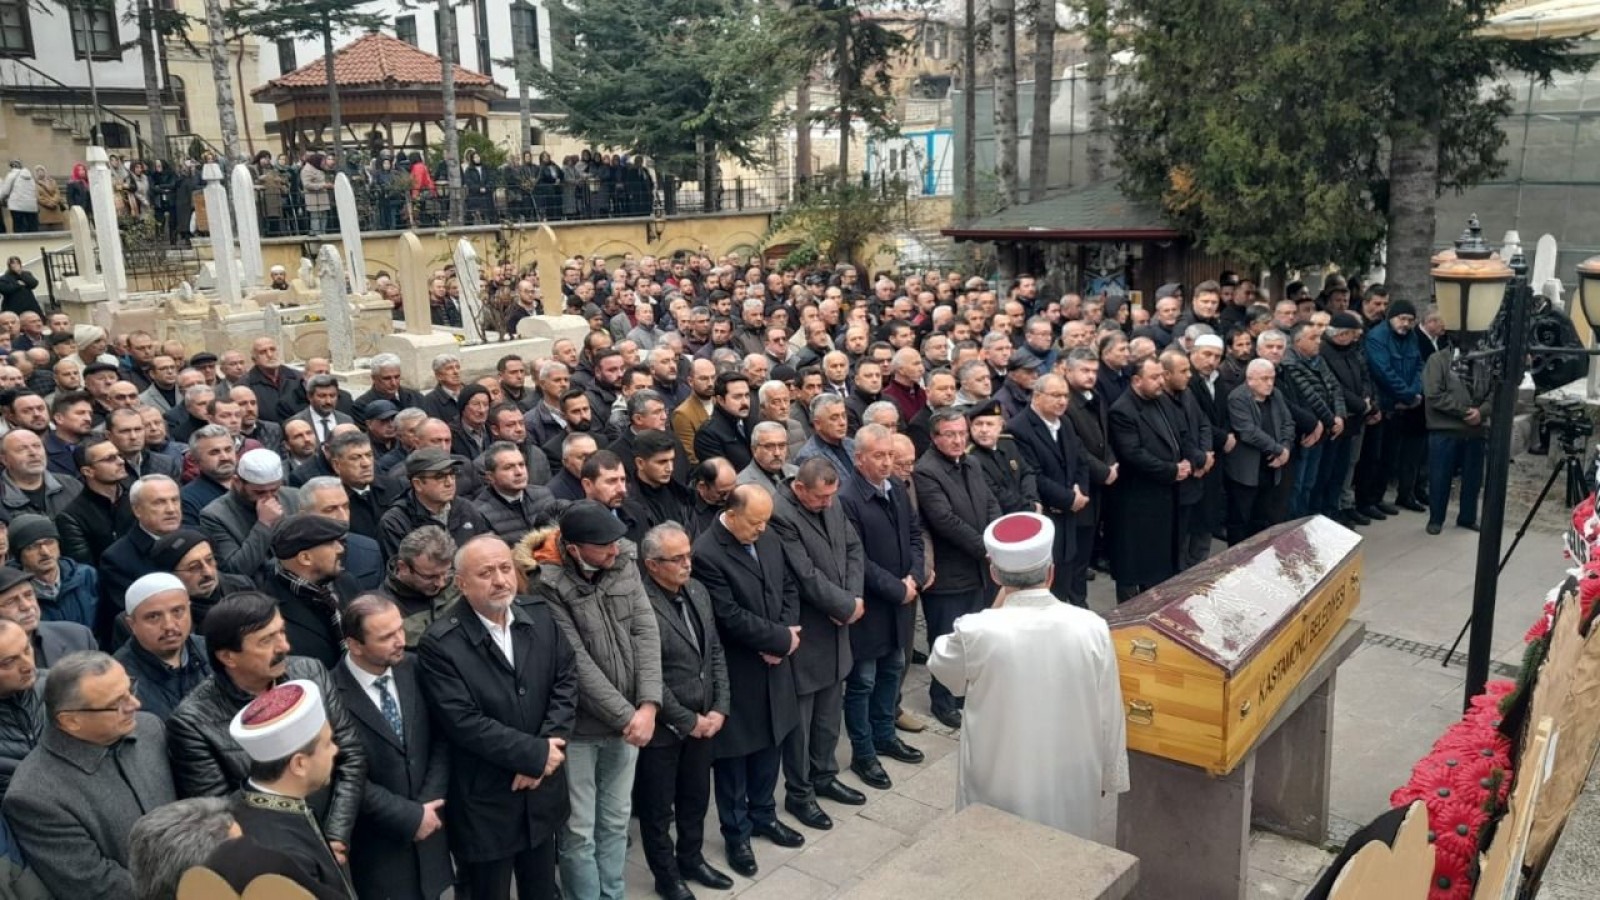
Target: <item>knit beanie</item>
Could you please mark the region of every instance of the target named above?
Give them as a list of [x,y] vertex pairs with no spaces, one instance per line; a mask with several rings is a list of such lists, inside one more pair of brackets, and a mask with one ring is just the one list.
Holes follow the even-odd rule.
[[38,542],[47,539],[59,540],[59,533],[53,521],[45,516],[34,514],[23,514],[15,517],[8,526],[9,545],[12,553],[16,554]]
[[1395,300],[1390,303],[1387,310],[1386,318],[1391,319],[1401,315],[1409,315],[1415,318],[1417,314],[1416,307],[1412,302],[1405,300]]

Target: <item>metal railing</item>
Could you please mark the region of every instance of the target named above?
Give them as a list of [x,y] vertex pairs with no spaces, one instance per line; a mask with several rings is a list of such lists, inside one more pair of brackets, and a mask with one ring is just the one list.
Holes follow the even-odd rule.
[[101,141],[110,149],[128,150],[138,156],[149,158],[154,149],[142,136],[142,124],[102,104],[97,115],[95,108],[88,103],[88,92],[82,88],[68,85],[22,59],[7,58],[0,61],[0,90],[11,95],[14,102],[30,108],[31,114],[49,118],[68,127],[74,135],[92,141],[98,136],[106,140],[113,136],[110,129],[103,129],[102,124],[109,122],[119,124],[125,129],[129,139],[126,144],[114,145],[107,140]]
[[41,257],[44,273],[44,281],[52,309],[59,309],[59,302],[55,293],[55,287],[58,281],[80,274],[74,249],[70,244],[63,249],[53,250],[41,246]]
[[198,162],[204,153],[209,152],[218,160],[225,159],[225,154],[210,141],[198,134],[189,132],[168,135],[165,159],[169,164],[176,165],[180,160],[189,159]]

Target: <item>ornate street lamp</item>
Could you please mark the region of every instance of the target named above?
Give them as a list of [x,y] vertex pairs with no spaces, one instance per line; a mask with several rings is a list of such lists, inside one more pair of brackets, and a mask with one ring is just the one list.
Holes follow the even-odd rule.
[[[1509,243],[1505,249],[1508,258],[1502,261],[1484,244],[1477,217],[1473,216],[1452,251],[1446,250],[1432,258],[1437,301],[1448,328],[1475,338],[1476,347],[1461,355],[1457,363],[1493,380],[1494,394],[1485,457],[1484,500],[1477,551],[1465,690],[1467,703],[1485,688],[1492,652],[1493,624],[1499,573],[1504,564],[1501,552],[1515,406],[1527,363],[1531,357],[1600,356],[1600,350],[1532,345],[1529,325],[1534,305],[1534,295],[1520,247]],[[1580,304],[1584,318],[1596,335],[1600,335],[1600,255],[1579,264]]]
[[[1489,331],[1507,295],[1506,287],[1515,273],[1484,241],[1477,217],[1472,216],[1464,233],[1457,239],[1453,253],[1447,252],[1436,255],[1431,273],[1434,280],[1436,303],[1447,330],[1459,333],[1481,333]],[[1600,285],[1597,285],[1597,308],[1600,308]]]

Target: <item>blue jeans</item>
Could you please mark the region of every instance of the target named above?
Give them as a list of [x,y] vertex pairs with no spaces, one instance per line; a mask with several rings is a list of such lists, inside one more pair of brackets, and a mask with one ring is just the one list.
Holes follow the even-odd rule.
[[905,654],[898,649],[876,659],[857,658],[847,679],[844,703],[844,720],[852,751],[852,760],[867,760],[877,758],[876,746],[894,739],[900,687],[905,667]]
[[1325,443],[1322,460],[1311,499],[1311,506],[1307,514],[1320,514],[1332,516],[1341,510],[1341,499],[1346,477],[1350,470],[1352,454],[1360,438],[1359,431],[1353,436],[1347,429],[1340,438]]
[[1481,437],[1463,437],[1434,431],[1428,435],[1429,471],[1429,523],[1442,525],[1446,516],[1452,484],[1458,465],[1461,472],[1460,508],[1457,518],[1457,524],[1473,524],[1477,522],[1479,497],[1484,471],[1485,439]]
[[1289,518],[1293,519],[1302,517],[1320,511],[1315,508],[1317,480],[1327,441],[1326,436],[1312,447],[1298,447],[1294,456],[1293,492],[1289,506]]
[[638,750],[618,737],[599,740],[571,740],[566,747],[566,766],[571,812],[559,835],[561,881],[565,897],[586,900],[623,900],[628,827],[631,813],[631,800]]

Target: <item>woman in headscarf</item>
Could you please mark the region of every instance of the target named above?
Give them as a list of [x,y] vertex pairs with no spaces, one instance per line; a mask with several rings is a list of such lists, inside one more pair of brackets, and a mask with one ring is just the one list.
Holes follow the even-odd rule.
[[86,164],[80,162],[73,165],[69,182],[67,188],[67,200],[69,205],[83,207],[92,218],[92,207],[87,176],[88,172]]

